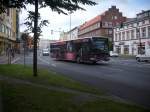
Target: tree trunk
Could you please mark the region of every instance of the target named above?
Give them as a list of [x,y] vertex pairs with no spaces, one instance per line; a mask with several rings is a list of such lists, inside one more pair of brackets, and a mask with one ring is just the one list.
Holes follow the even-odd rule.
[[37,73],[37,43],[38,35],[37,31],[38,21],[38,0],[35,0],[35,12],[34,25],[34,46],[33,59],[33,76],[37,77],[35,76],[39,75]]

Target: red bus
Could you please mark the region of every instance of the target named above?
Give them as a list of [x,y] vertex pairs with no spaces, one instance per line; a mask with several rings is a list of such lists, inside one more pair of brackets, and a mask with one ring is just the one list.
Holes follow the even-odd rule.
[[76,40],[61,41],[53,43],[50,44],[50,49],[51,57],[56,59],[57,60],[65,60],[76,61],[78,63],[82,62],[86,62],[95,63],[99,61],[108,61],[109,59],[109,49],[108,38],[104,37],[84,37],[86,38],[74,39]]

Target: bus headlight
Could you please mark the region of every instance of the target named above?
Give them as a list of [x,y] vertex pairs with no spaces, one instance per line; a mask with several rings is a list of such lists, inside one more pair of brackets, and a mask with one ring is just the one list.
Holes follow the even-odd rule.
[[96,59],[92,57],[91,59],[90,57],[90,60],[94,60]]

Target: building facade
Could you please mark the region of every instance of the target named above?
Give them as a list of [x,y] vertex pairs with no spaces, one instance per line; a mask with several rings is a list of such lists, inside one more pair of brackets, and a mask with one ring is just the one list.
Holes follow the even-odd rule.
[[59,40],[62,41],[67,40],[69,34],[67,33],[69,32],[61,32],[60,35]]
[[114,51],[118,52],[119,54],[132,55],[136,55],[141,53],[143,54],[148,52],[146,52],[149,48],[150,50],[150,10],[146,11],[142,11],[141,13],[137,14],[136,18],[131,19],[125,22],[120,25],[116,26],[114,29]]
[[78,38],[78,33],[79,27],[77,27],[73,28],[70,32],[69,30],[67,37],[67,40],[73,40]]
[[6,13],[4,13],[0,14],[0,55],[3,54],[5,54],[6,50],[6,48],[10,47],[12,47],[10,48],[15,47],[16,41],[16,31],[17,27],[15,26],[18,24],[15,24],[19,21],[16,21],[17,13],[15,8],[10,8],[12,9],[8,9],[7,8]]
[[115,7],[117,6],[113,6],[106,11],[100,15],[97,16],[81,25],[79,29],[78,37],[81,38],[91,36],[103,36],[110,37],[110,40],[112,40],[113,34],[113,27],[125,21],[126,21],[126,17],[123,17],[122,13],[118,11],[120,10]]
[[60,39],[58,40],[73,40],[78,38],[78,33],[79,27],[74,27],[74,28],[67,32],[62,32],[60,35]]

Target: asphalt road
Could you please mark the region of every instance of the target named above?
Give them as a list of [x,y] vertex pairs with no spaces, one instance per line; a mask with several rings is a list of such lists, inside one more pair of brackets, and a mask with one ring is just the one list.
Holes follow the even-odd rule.
[[[112,58],[109,62],[102,62],[94,65],[86,64],[79,64],[71,62],[59,61],[55,61],[48,56],[43,56],[39,54],[38,59],[38,65],[44,67],[48,68],[55,71],[72,78],[81,82],[97,88],[106,92],[107,94],[112,95],[130,102],[150,108],[150,63],[140,62],[142,63],[137,62],[133,59]],[[26,64],[32,64],[32,56],[30,53],[26,58]],[[15,63],[23,63],[23,58],[21,58]]]

